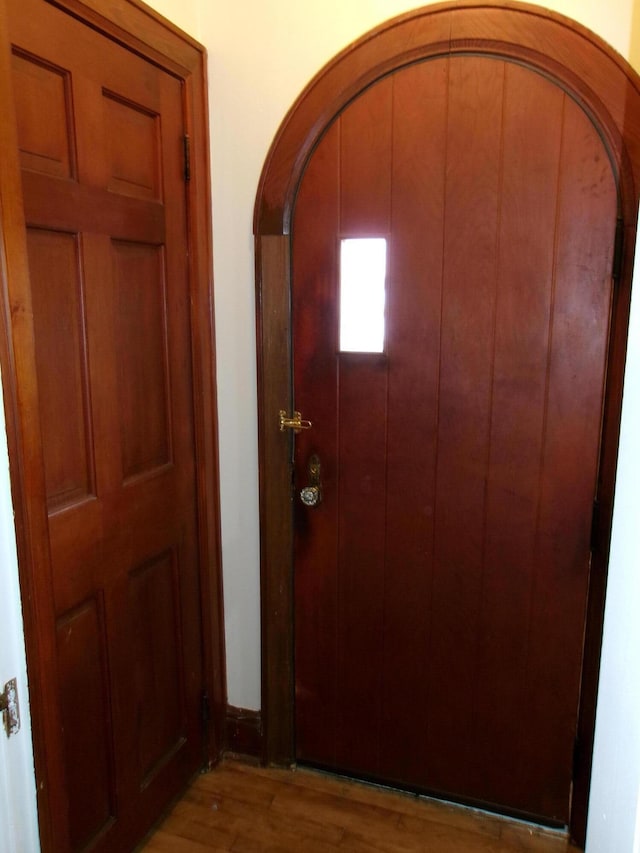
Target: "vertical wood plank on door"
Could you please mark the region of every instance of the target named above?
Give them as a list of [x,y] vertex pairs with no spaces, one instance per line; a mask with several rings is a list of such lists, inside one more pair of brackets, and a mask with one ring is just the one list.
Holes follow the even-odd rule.
[[527,771],[508,780],[498,768],[524,764],[516,748],[535,726],[526,694],[526,666],[529,638],[528,626],[535,564],[535,548],[540,490],[540,461],[543,436],[549,347],[549,326],[553,300],[555,235],[557,214],[564,94],[546,79],[516,65],[506,65],[501,207],[499,230],[496,322],[492,384],[490,454],[487,465],[486,528],[484,547],[479,642],[474,691],[474,737],[478,748],[477,787],[484,785],[488,797],[500,802],[510,798],[526,810],[526,798],[519,790]]
[[357,354],[342,354],[340,361],[339,394],[338,406],[340,413],[338,498],[339,502],[338,584],[338,652],[337,685],[339,708],[336,753],[340,765],[357,773],[378,774],[381,731],[382,670],[381,663],[384,652],[384,590],[386,519],[385,483],[386,474],[387,402],[387,358]]
[[612,180],[611,165],[600,140],[586,114],[568,100],[564,118],[556,244],[556,284],[550,333],[553,347],[550,354],[542,464],[538,531],[530,621],[530,654],[527,664],[527,702],[532,719],[542,714],[552,722],[536,750],[523,732],[523,763],[537,783],[545,811],[567,815],[567,783],[571,779],[584,624],[588,586],[592,503],[597,483],[607,347],[612,297],[611,267],[617,205],[616,183]]
[[464,762],[451,761],[451,754],[473,754],[465,745],[471,742],[470,718],[474,715],[473,683],[477,664],[477,634],[479,626],[485,508],[485,480],[488,457],[491,408],[491,380],[495,326],[496,251],[502,178],[500,167],[503,130],[504,63],[469,57],[462,62],[452,62],[450,70],[444,244],[445,254],[442,313],[438,455],[434,545],[433,621],[430,660],[430,695],[434,697],[429,709],[428,755],[432,785],[441,792],[467,789],[475,771],[472,758]]
[[[324,137],[306,172],[293,222],[294,234],[305,234],[305,242],[293,241],[293,271],[301,285],[292,292],[293,338],[296,350],[294,373],[305,380],[295,383],[294,406],[315,425],[295,438],[295,467],[294,516],[299,533],[295,545],[295,593],[305,618],[296,620],[296,748],[299,759],[318,762],[336,759],[337,715],[337,579],[334,569],[338,551],[338,442],[336,408],[338,330],[337,287],[339,214],[340,124],[338,120]],[[299,489],[309,481],[308,466],[311,455],[319,450],[316,437],[319,428],[324,434],[320,457],[323,497],[320,505],[312,509],[303,506],[299,499]],[[315,708],[322,708],[322,725],[317,725]],[[312,298],[316,307],[312,312],[304,309]]]
[[387,551],[389,555],[385,574],[384,635],[382,729],[395,732],[394,737],[381,739],[381,761],[396,778],[419,784],[425,770],[427,722],[423,715],[429,701],[428,658],[432,616],[433,548],[439,381],[440,320],[442,293],[444,198],[449,63],[447,59],[418,64],[393,78],[393,133],[392,225],[387,306],[388,354],[390,360],[387,469]]
[[340,117],[341,136],[340,183],[340,228],[342,237],[373,236],[386,236],[390,230],[391,147],[393,104],[393,85],[390,78],[377,83],[363,94]]
[[[345,353],[339,355],[338,378],[338,509],[338,649],[337,690],[340,701],[336,751],[339,763],[355,771],[375,775],[379,770],[382,690],[381,665],[384,651],[384,578],[386,551],[387,384],[388,362],[386,355]],[[340,205],[340,232],[343,237],[371,236],[388,237],[390,231],[393,92],[391,78],[369,89],[341,116]]]

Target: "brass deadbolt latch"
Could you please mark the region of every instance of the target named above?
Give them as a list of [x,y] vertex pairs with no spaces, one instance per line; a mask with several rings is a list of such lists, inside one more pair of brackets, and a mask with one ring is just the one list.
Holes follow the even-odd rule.
[[279,415],[279,426],[281,432],[287,429],[291,429],[295,433],[309,429],[313,426],[310,420],[302,420],[300,412],[294,410],[292,419],[288,417],[286,410],[280,410]]

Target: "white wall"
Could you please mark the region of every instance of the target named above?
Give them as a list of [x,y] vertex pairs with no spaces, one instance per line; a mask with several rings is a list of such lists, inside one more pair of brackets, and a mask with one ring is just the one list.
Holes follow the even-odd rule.
[[[311,78],[336,52],[380,22],[419,4],[399,0],[179,0],[151,0],[149,4],[204,43],[209,51],[216,307],[223,547],[229,700],[234,705],[255,709],[260,707],[259,586],[253,241],[251,230],[253,204],[259,175],[271,140],[290,105]],[[612,628],[618,621],[618,608],[631,598],[632,554],[627,524],[616,521],[616,553],[611,564],[611,591],[607,606],[607,632],[603,660],[603,676],[608,706],[601,700],[594,781],[595,814],[605,814],[609,826],[619,824],[621,801],[615,800],[614,781],[627,765],[629,780],[640,764],[624,744],[614,755],[607,742],[624,729],[632,737],[632,703],[624,702],[627,669],[637,671],[640,652],[637,632],[634,645],[625,646]],[[549,0],[542,5],[574,18],[597,32],[625,56],[631,55],[634,6],[640,9],[640,0]],[[625,401],[640,400],[640,364],[630,368]],[[632,846],[598,846],[606,831],[589,847],[591,853],[626,853]],[[10,519],[7,485],[0,482],[0,519]],[[616,664],[621,655],[628,664],[622,671]],[[8,573],[15,576],[15,565],[8,563]],[[639,717],[636,704],[636,737]]]
[[637,496],[640,479],[640,260],[636,266],[624,395],[611,553],[605,620],[590,809],[589,813],[587,850],[591,853],[621,853],[640,850],[640,501]]
[[0,404],[0,691],[8,680],[17,678],[22,728],[8,740],[3,728],[0,728],[0,848],[7,853],[34,853],[39,850],[34,778],[22,620],[20,604],[13,518],[10,495],[8,461],[3,407]]

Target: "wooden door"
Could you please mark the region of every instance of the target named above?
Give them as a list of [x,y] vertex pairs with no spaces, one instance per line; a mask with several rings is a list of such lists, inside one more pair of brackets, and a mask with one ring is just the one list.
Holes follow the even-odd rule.
[[183,149],[185,107],[181,80],[54,7],[36,0],[8,4],[13,78],[24,199],[40,420],[44,460],[56,640],[49,664],[57,674],[58,713],[61,725],[65,814],[55,814],[55,850],[130,850],[202,763],[201,691],[203,685],[187,221]]
[[[597,478],[612,289],[611,277],[618,193],[607,150],[587,114],[565,91],[526,66],[487,56],[458,55],[410,65],[375,83],[342,111],[310,159],[297,196],[292,233],[294,405],[314,426],[295,438],[296,489],[306,484],[311,454],[321,461],[322,502],[311,509],[295,499],[295,641],[296,743],[298,760],[561,825],[568,823],[590,561],[590,533]],[[342,239],[375,236],[388,240],[384,352],[341,352],[338,337],[339,248]]]

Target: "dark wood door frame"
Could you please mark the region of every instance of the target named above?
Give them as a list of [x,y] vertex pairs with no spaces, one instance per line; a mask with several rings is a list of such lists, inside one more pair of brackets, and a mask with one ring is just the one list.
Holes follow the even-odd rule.
[[254,223],[256,264],[259,421],[263,693],[264,761],[285,766],[295,760],[293,710],[294,706],[291,436],[278,430],[278,411],[292,406],[290,298],[291,219],[298,186],[311,153],[336,115],[354,98],[381,77],[406,64],[461,53],[483,54],[520,63],[547,76],[580,104],[598,130],[609,153],[619,192],[620,265],[613,306],[594,537],[570,832],[579,843],[585,839],[599,665],[617,454],[640,175],[640,77],[606,43],[573,21],[529,4],[472,1],[439,4],[405,14],[376,28],[337,56],[311,81],[285,117],[268,154],[258,188]]
[[[58,733],[60,725],[54,668],[55,632],[51,587],[42,448],[38,425],[38,402],[22,196],[15,121],[11,110],[5,110],[0,127],[0,285],[0,356],[7,427],[29,679],[42,851],[53,851],[55,816],[66,813],[63,764]],[[191,178],[186,187],[189,222],[189,269],[191,286],[191,322],[197,467],[200,576],[204,638],[204,685],[211,707],[210,724],[204,742],[203,763],[216,761],[223,748],[226,691],[220,549],[217,429],[213,322],[212,262],[206,68],[206,50],[138,0],[113,0],[108,4],[94,0],[47,0],[181,80],[184,111],[191,150]],[[0,94],[3,104],[12,104],[10,52],[5,1],[0,0]]]

